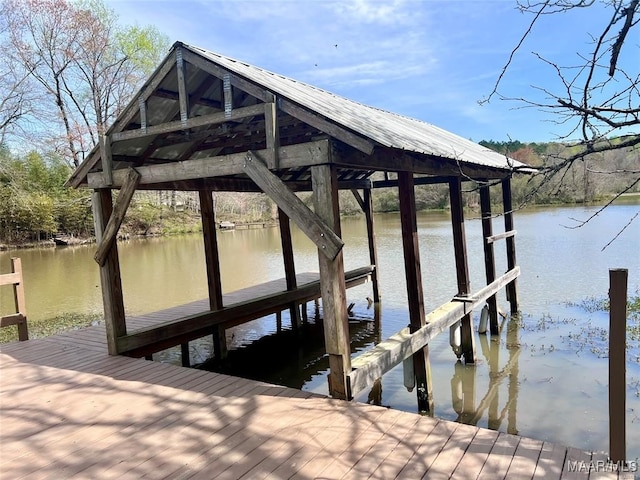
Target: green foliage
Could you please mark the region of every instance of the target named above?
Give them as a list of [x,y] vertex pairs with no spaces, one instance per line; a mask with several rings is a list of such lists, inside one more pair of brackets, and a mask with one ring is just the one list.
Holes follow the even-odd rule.
[[[529,204],[566,204],[599,201],[622,192],[637,179],[637,148],[618,149],[587,155],[582,159],[574,161],[565,167],[559,168],[556,174],[549,176],[537,175],[533,176],[523,175],[514,176],[512,183],[512,192],[514,203],[522,205]],[[547,143],[538,143],[524,144],[518,141],[498,142],[492,140],[479,143],[529,165],[553,169],[562,164],[563,160],[581,152],[584,147],[575,144]],[[621,139],[610,139],[611,144],[620,143]],[[636,183],[635,187],[630,192],[638,191],[640,183]]]
[[385,188],[376,191],[373,197],[374,203],[374,211],[379,212],[391,212],[399,210],[399,201],[398,197],[397,190],[392,188]]
[[162,207],[148,202],[138,202],[132,202],[127,212],[125,219],[125,233],[137,232],[143,235],[148,235],[158,228],[161,217]]
[[45,157],[35,152],[30,152],[22,158],[13,157],[5,151],[0,154],[0,241],[14,243],[37,241],[49,238],[57,232],[73,235],[85,235],[90,233],[92,223],[90,205],[88,193],[63,187],[64,182],[70,173],[70,169],[63,160],[56,156]]
[[521,149],[527,146],[518,140],[500,141],[488,140],[483,140],[478,143],[481,145],[491,149],[499,153],[505,154],[509,154]]
[[[28,320],[29,339],[33,339],[46,337],[62,333],[66,331],[75,330],[99,324],[103,322],[103,318],[102,314],[90,314],[70,313],[57,316],[51,319],[36,321]],[[0,329],[0,344],[4,343],[13,342],[18,340],[17,327],[15,326],[5,327]]]
[[164,54],[169,49],[169,40],[167,36],[163,34],[154,26],[141,27],[137,25],[124,28],[116,34],[116,40],[118,48],[131,62],[135,67],[148,76],[152,73],[161,60]]
[[[90,197],[87,190],[68,189],[62,186],[72,171],[60,156],[31,152],[22,156],[13,156],[6,147],[0,146],[0,243],[25,243],[49,238],[56,233],[77,236],[91,236],[93,227]],[[598,175],[593,170],[637,171],[637,152],[630,149],[612,151],[589,156],[584,162],[576,162],[561,175],[549,180],[540,176],[516,175],[512,180],[512,193],[515,205],[536,204],[571,203],[596,200],[621,191],[630,181],[625,175]],[[121,232],[126,235],[174,234],[199,231],[201,227],[197,195],[191,192],[161,192],[137,192],[127,214]],[[216,192],[214,196],[214,209],[218,221],[246,222],[266,222],[276,220],[277,206],[265,194]],[[518,141],[502,142],[480,142],[502,150],[521,147],[508,155],[531,165],[548,164],[572,151],[575,146],[556,143],[542,144],[524,144]],[[443,209],[449,206],[449,194],[447,185],[418,185],[415,190],[417,209]],[[380,188],[373,193],[374,212],[399,211],[397,188]],[[361,214],[361,209],[350,191],[344,191],[339,194],[342,215]],[[478,192],[465,193],[465,204],[474,207],[478,202]],[[298,196],[312,209],[312,196],[305,191]],[[493,195],[491,199],[499,204],[501,195]]]

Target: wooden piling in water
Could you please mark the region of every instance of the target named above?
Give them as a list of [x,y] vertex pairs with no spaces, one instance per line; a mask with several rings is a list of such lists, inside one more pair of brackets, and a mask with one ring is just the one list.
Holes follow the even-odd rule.
[[374,220],[373,209],[373,203],[371,189],[364,189],[364,197],[363,201],[365,217],[366,219],[368,240],[370,264],[376,266],[371,276],[372,284],[373,300],[376,304],[380,301],[380,297],[378,279],[379,278],[378,271],[379,266],[378,259],[377,248],[375,240]]
[[[204,245],[210,309],[213,311],[221,309],[223,305],[221,279],[219,253],[218,249],[215,214],[211,189],[199,190]],[[217,359],[224,359],[227,355],[227,349],[225,332],[223,326],[214,326],[212,331],[214,353]]]
[[[425,323],[424,299],[421,273],[414,187],[413,174],[409,172],[398,172],[398,187],[405,268],[410,324],[410,329],[412,333],[420,329]],[[414,371],[416,378],[416,387],[419,411],[433,412],[433,389],[429,358],[429,348],[428,344],[413,355]]]
[[[507,258],[507,263],[509,271],[516,266],[516,260],[515,239],[513,234],[514,230],[513,215],[513,210],[511,190],[511,181],[510,177],[506,177],[501,181],[504,213],[505,234],[509,234],[509,236],[505,236],[506,240]],[[507,294],[510,305],[510,311],[513,315],[518,312],[518,304],[517,283],[515,279],[506,286]]]
[[[483,241],[486,280],[488,284],[494,281],[496,276],[495,265],[495,257],[494,253],[493,242],[489,242],[487,239],[493,235],[490,189],[486,182],[480,186],[480,196],[481,210]],[[491,335],[499,335],[497,300],[496,295],[493,295],[486,301],[489,308],[489,317],[490,331]]]
[[[293,248],[291,235],[290,220],[284,211],[278,208],[278,220],[279,224],[286,282],[288,292],[297,288]],[[292,329],[298,329],[301,323],[300,312],[298,305],[294,301],[289,307]]]
[[[461,181],[460,176],[449,180],[449,185],[451,209],[451,216],[453,235],[458,292],[459,297],[469,296],[470,291],[470,285],[465,233],[464,222],[463,205]],[[475,363],[475,347],[473,326],[471,314],[466,314],[461,321],[461,343],[462,353],[466,364],[471,364]]]
[[610,459],[614,462],[622,462],[626,460],[626,426],[625,422],[626,404],[626,326],[627,304],[627,291],[628,269],[609,269],[610,287],[609,291],[610,307],[609,356],[609,425],[610,447]]
[[[329,376],[329,392],[332,397],[342,399],[352,399],[347,375],[351,370],[350,347],[343,254],[341,248],[335,257],[331,259],[319,246],[318,253],[323,311],[323,320],[326,352],[329,356],[330,371]],[[328,165],[311,166],[314,209],[319,218],[339,237],[341,233],[339,212],[337,171],[335,166]]]

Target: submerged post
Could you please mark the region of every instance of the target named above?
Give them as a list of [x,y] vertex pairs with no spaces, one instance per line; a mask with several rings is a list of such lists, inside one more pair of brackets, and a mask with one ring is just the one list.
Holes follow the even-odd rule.
[[609,424],[610,446],[610,459],[614,462],[622,462],[626,460],[626,426],[625,422],[626,402],[626,326],[627,304],[627,289],[628,269],[609,269],[610,287],[609,291],[610,307],[609,358]]
[[[421,328],[425,323],[424,300],[422,282],[418,237],[413,174],[409,172],[398,172],[398,186],[404,257],[410,324],[410,329],[412,333]],[[414,369],[417,390],[418,410],[426,412],[433,412],[433,390],[429,358],[429,348],[428,344],[413,355]]]
[[[483,241],[485,265],[485,270],[487,285],[495,280],[496,273],[495,270],[495,260],[493,243],[488,242],[488,238],[493,235],[492,226],[492,218],[490,190],[489,184],[485,183],[480,186],[480,196],[481,210]],[[494,293],[487,301],[489,316],[490,331],[491,335],[495,335],[499,334],[497,306],[497,299]]]
[[[342,399],[352,399],[347,374],[351,371],[350,344],[346,298],[346,289],[344,271],[343,253],[340,249],[334,259],[330,259],[319,247],[318,252],[321,290],[323,309],[323,322],[326,352],[329,356],[330,371],[329,376],[329,392],[332,397]],[[330,165],[311,166],[314,208],[316,215],[340,237],[341,233],[339,213],[337,175],[336,168]]]
[[[511,189],[511,181],[510,177],[506,177],[502,182],[502,190],[504,214],[505,232],[510,232],[514,230],[513,217],[513,211]],[[510,312],[515,315],[518,311],[518,303],[517,284],[515,279],[506,286],[507,293],[510,304]],[[512,270],[516,265],[515,238],[511,236],[506,239],[507,259],[508,269]]]

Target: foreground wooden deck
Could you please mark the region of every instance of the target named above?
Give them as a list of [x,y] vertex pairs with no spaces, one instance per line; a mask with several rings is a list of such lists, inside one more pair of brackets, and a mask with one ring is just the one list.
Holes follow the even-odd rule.
[[[91,479],[190,478],[358,479],[475,478],[616,478],[615,474],[568,472],[569,461],[588,467],[591,461],[605,460],[605,454],[594,454],[541,441],[374,406],[335,400],[288,388],[203,371],[127,357],[107,356],[103,325],[47,338],[0,346],[0,479],[81,478]],[[136,322],[141,326],[163,315],[141,317]]]

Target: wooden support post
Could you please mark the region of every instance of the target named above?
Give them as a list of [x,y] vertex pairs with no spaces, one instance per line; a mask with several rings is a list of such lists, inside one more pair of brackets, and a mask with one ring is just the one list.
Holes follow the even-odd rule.
[[370,264],[375,267],[371,277],[372,281],[373,300],[376,304],[380,301],[380,297],[378,279],[378,261],[377,248],[375,240],[374,222],[372,193],[370,189],[364,189],[364,199],[363,204],[367,227],[368,243],[369,248]]
[[[509,232],[514,230],[513,219],[513,211],[511,191],[511,179],[508,177],[502,180],[502,190],[504,214],[505,232]],[[515,279],[506,286],[509,303],[510,301],[510,312],[515,315],[518,311],[518,303],[517,284]],[[515,237],[511,236],[506,239],[507,260],[508,270],[513,269],[516,264]]]
[[[325,253],[319,246],[318,251],[322,300],[325,344],[326,350],[329,355],[330,370],[329,377],[329,392],[334,398],[347,399],[352,398],[347,374],[351,371],[350,346],[343,257],[342,249],[332,258]],[[328,165],[311,166],[314,207],[316,215],[339,237],[341,232],[340,224],[336,167]]]
[[266,147],[268,151],[267,158],[267,167],[271,169],[275,169],[279,168],[278,154],[280,145],[279,132],[276,97],[272,93],[267,93],[266,96],[268,101],[265,104],[265,125]]
[[[398,186],[404,257],[410,324],[410,329],[412,333],[421,328],[425,323],[424,298],[423,294],[417,226],[413,174],[409,172],[398,172]],[[433,391],[429,357],[429,348],[428,344],[413,355],[418,405],[419,412],[433,412]]]
[[[297,287],[297,283],[295,270],[294,255],[291,235],[290,222],[289,217],[278,207],[278,218],[280,230],[285,272],[287,291],[293,290]],[[293,303],[289,306],[292,329],[297,329],[301,322],[299,309],[297,303]]]
[[[119,354],[117,346],[117,339],[127,334],[126,325],[117,243],[114,243],[106,253],[105,260],[99,267],[100,271],[105,322],[107,336],[108,354],[113,355]],[[111,189],[100,189],[94,191],[92,195],[92,201],[96,238],[99,243],[103,240],[103,235],[112,214],[113,206]]]
[[24,280],[22,272],[21,259],[16,257],[11,257],[11,273],[0,275],[0,286],[11,285],[13,291],[16,313],[4,316],[0,316],[0,327],[3,327],[16,325],[18,332],[18,341],[28,341],[28,329],[27,322],[26,305],[24,289]]
[[[468,265],[464,221],[461,177],[457,177],[450,180],[449,185],[451,209],[451,214],[457,279],[458,283],[458,295],[463,297],[469,295],[470,291],[470,286]],[[466,364],[471,364],[475,363],[475,347],[473,326],[471,314],[466,314],[461,321],[461,344],[462,352]]]
[[626,327],[627,305],[627,287],[628,273],[627,269],[609,269],[610,287],[609,291],[610,307],[609,358],[609,425],[610,447],[610,459],[614,462],[624,462],[626,458],[626,426],[625,422],[626,404]]
[[512,317],[507,325],[507,329],[506,342],[509,353],[509,359],[506,365],[509,367],[508,374],[508,399],[506,408],[507,410],[507,433],[515,435],[519,435],[517,424],[517,404],[520,381],[518,359],[520,352],[520,348],[516,347],[520,345],[518,336],[519,330],[519,319]]
[[[219,255],[217,241],[217,235],[215,225],[215,215],[211,189],[199,190],[200,204],[205,254],[210,309],[215,311],[223,307],[222,291],[220,269]],[[215,326],[213,329],[213,345],[216,358],[220,360],[226,358],[227,350],[225,332],[223,326]]]
[[101,159],[102,171],[102,175],[105,184],[109,186],[113,184],[113,170],[112,159],[111,144],[112,140],[110,136],[104,134],[100,134],[99,139],[99,144]]
[[190,359],[189,344],[190,343],[186,342],[181,344],[181,362],[183,367],[190,367]]
[[189,117],[189,101],[186,84],[186,66],[183,57],[183,52],[181,48],[176,48],[176,66],[178,90],[178,96],[181,122],[185,125]]
[[[485,183],[480,186],[480,195],[483,241],[485,266],[486,280],[488,284],[494,281],[496,276],[495,267],[495,261],[493,243],[490,243],[486,240],[493,235],[490,189],[489,185]],[[487,301],[489,309],[489,315],[490,331],[491,335],[499,335],[497,304],[497,300],[496,295],[492,295]]]
[[13,285],[15,303],[18,313],[23,317],[23,321],[19,321],[17,324],[19,342],[28,340],[28,328],[27,323],[26,302],[24,288],[24,278],[22,272],[21,258],[11,258],[11,259],[12,272],[18,274],[20,279],[19,283]]

